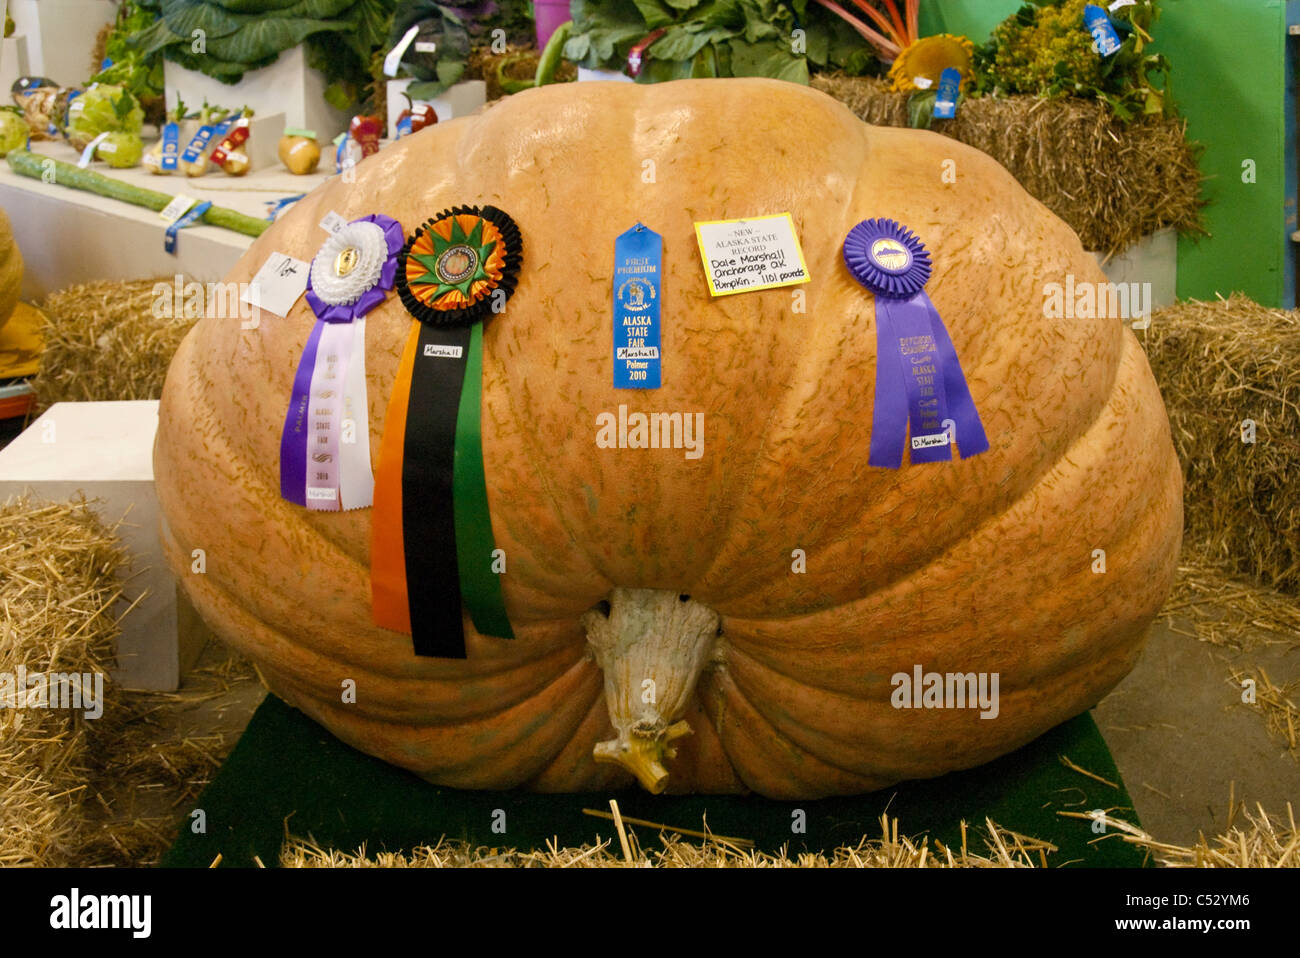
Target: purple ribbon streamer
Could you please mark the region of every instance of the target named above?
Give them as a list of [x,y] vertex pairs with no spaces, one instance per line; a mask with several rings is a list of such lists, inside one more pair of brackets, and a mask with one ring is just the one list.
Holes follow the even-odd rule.
[[[321,338],[327,324],[350,323],[384,301],[386,294],[395,284],[398,254],[406,239],[400,222],[383,214],[373,214],[351,222],[369,221],[383,227],[388,252],[378,281],[353,304],[331,305],[323,303],[313,292],[308,272],[306,298],[317,318],[303,351],[295,375],[291,398],[282,433],[280,452],[281,495],[286,500],[312,509],[338,508],[338,498],[331,504],[306,502],[308,446],[310,441],[311,395]],[[347,364],[345,356],[341,369],[345,379]],[[332,458],[337,466],[338,455],[335,450]],[[341,378],[338,388],[341,394],[343,383]]]
[[281,494],[284,499],[299,505],[306,505],[305,492],[310,392],[312,375],[316,364],[316,356],[324,324],[319,321],[314,324],[302,354],[295,376],[291,398],[282,434],[280,454]]
[[[989,445],[953,345],[940,316],[923,290],[907,300],[878,297],[876,303],[877,339],[877,368],[869,464],[875,467],[900,469],[908,437],[908,423],[912,437],[944,433],[944,423],[951,418],[962,459],[987,450]],[[911,449],[912,464],[952,460],[951,442],[944,444]]]
[[954,346],[939,315],[933,310],[932,330],[938,349],[938,366],[943,375],[944,388],[949,401],[949,414],[954,424],[955,438],[961,457],[965,459],[988,450],[990,445],[964,375]]

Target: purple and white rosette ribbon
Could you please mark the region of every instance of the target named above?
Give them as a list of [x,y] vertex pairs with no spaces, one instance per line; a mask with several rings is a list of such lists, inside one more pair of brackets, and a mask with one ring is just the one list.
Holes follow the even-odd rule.
[[280,461],[282,498],[312,510],[333,511],[371,506],[373,495],[365,369],[365,314],[384,301],[396,278],[397,256],[406,238],[400,222],[376,213],[352,221],[326,240],[311,263],[305,297],[317,318],[300,359],[282,435]]
[[931,276],[931,257],[917,236],[897,221],[882,218],[862,221],[849,232],[844,244],[843,258],[853,276],[876,296],[877,366],[869,465],[876,467],[900,469],[910,435],[911,463],[951,461],[954,440],[963,459],[985,451],[990,447],[953,345],[938,312],[923,289]]

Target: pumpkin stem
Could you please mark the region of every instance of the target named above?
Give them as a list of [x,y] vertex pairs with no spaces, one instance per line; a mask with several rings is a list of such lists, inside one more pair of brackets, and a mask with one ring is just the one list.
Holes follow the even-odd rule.
[[603,671],[607,707],[618,738],[596,744],[593,755],[595,762],[618,764],[631,771],[648,791],[657,795],[665,789],[670,774],[664,763],[677,755],[672,742],[692,733],[689,723],[681,720],[718,635],[719,615],[707,606],[671,590],[614,588],[603,605],[584,614],[582,621],[597,662]]

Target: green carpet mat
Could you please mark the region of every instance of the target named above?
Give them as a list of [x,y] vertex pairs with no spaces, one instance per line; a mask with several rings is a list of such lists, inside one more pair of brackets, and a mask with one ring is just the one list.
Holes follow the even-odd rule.
[[[195,804],[206,813],[206,834],[194,834],[189,823],[162,860],[163,867],[208,867],[220,853],[223,866],[251,866],[255,855],[270,868],[277,863],[287,820],[292,834],[311,837],[324,847],[395,851],[448,838],[491,847],[538,848],[555,837],[561,846],[579,846],[599,837],[617,840],[612,823],[582,814],[582,808],[607,809],[610,797],[617,798],[623,815],[699,830],[705,815],[712,833],[753,839],[761,850],[820,851],[879,835],[879,815],[886,809],[900,820],[900,834],[923,835],[960,847],[960,820],[982,827],[986,816],[1007,829],[1054,843],[1060,851],[1048,856],[1048,865],[1141,866],[1145,853],[1113,836],[1097,841],[1090,821],[1060,817],[1056,812],[1102,809],[1137,824],[1129,796],[1102,736],[1088,713],[1063,724],[1016,752],[979,768],[930,780],[906,783],[865,796],[784,803],[751,796],[653,796],[640,791],[566,795],[467,791],[437,787],[348,747],[305,715],[268,694],[226,762]],[[1120,786],[1116,789],[1063,766],[1060,756]],[[639,826],[637,833],[647,851],[658,845],[652,830]],[[795,809],[806,812],[806,833],[792,833]],[[492,832],[495,810],[504,810],[506,834]]]

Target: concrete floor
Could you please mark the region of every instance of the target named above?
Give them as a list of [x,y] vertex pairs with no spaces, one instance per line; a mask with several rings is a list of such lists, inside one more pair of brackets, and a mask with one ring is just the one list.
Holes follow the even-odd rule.
[[[1300,752],[1289,750],[1287,742],[1269,733],[1261,713],[1241,703],[1241,686],[1232,684],[1232,667],[1247,673],[1260,666],[1276,686],[1300,680],[1300,635],[1292,643],[1254,644],[1246,651],[1233,651],[1179,634],[1159,619],[1135,670],[1094,711],[1095,719],[1111,749],[1145,830],[1160,840],[1185,845],[1195,843],[1200,832],[1210,835],[1221,833],[1228,813],[1230,791],[1253,810],[1257,802],[1273,816],[1285,816],[1288,800],[1300,816]],[[1189,623],[1176,619],[1172,627],[1193,631]]]

